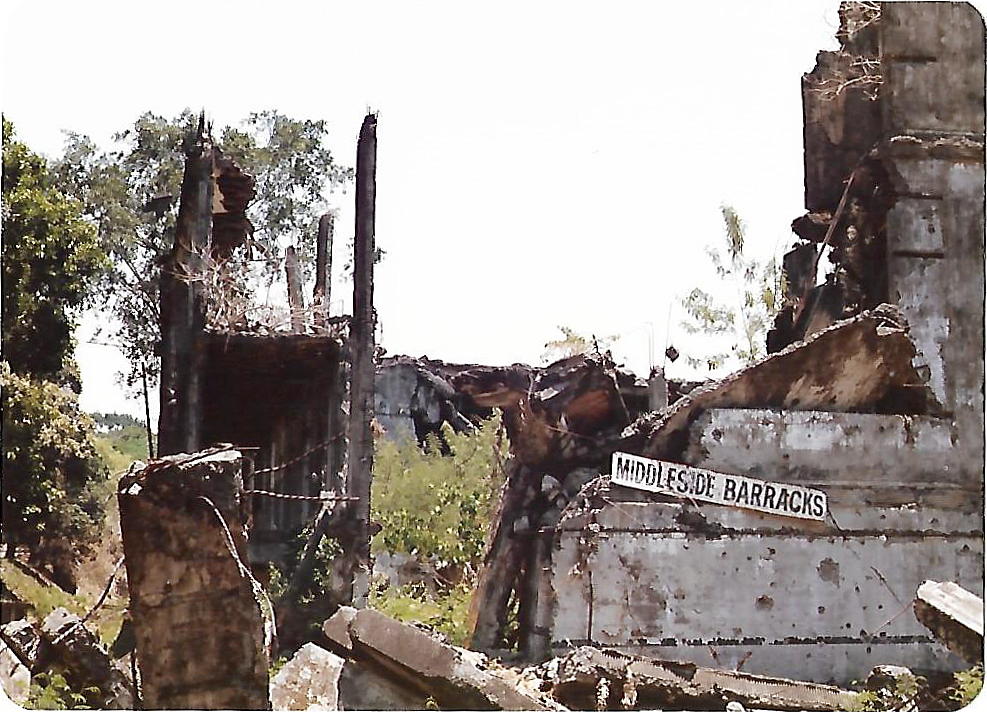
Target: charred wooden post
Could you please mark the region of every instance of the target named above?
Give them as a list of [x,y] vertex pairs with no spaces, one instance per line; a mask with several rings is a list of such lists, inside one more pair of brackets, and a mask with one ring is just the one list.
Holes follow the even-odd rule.
[[305,307],[302,286],[302,278],[300,262],[294,247],[288,246],[285,253],[285,265],[290,314],[291,329],[293,333],[303,333],[305,329]]
[[191,455],[181,454],[156,461],[136,475],[122,477],[119,488],[120,519],[137,656],[141,673],[141,689],[145,709],[270,709],[268,688],[269,648],[274,640],[270,601],[247,567],[247,546],[243,528],[242,473],[245,460],[238,451],[223,446]]
[[196,451],[199,445],[201,422],[201,371],[203,352],[199,337],[205,325],[205,311],[201,280],[195,279],[202,271],[211,240],[213,204],[213,145],[206,129],[205,120],[201,115],[195,137],[186,148],[186,164],[173,249],[161,276],[160,292],[161,306],[161,364],[159,432],[158,454]]
[[317,236],[316,275],[313,296],[315,326],[323,329],[327,323],[331,292],[332,249],[334,228],[333,214],[328,212],[320,217]]
[[373,270],[375,250],[374,234],[375,226],[376,114],[368,114],[363,121],[357,145],[353,313],[350,329],[351,367],[350,410],[346,494],[357,499],[348,505],[346,531],[341,542],[348,559],[348,577],[351,582],[351,599],[356,606],[363,607],[369,587],[370,561],[370,497],[373,460],[373,445],[371,422],[373,416],[375,371],[374,350]]
[[203,394],[207,355],[205,334],[207,302],[205,271],[225,261],[253,229],[244,211],[255,194],[253,178],[243,172],[214,145],[203,115],[195,132],[186,141],[186,163],[173,248],[162,267],[160,288],[161,358],[160,402],[158,455],[197,451],[203,441]]

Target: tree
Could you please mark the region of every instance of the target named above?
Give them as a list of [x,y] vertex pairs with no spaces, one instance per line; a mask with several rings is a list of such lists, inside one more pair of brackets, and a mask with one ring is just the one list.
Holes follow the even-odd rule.
[[[157,374],[155,347],[159,339],[158,264],[172,247],[184,161],[184,142],[198,119],[190,110],[169,119],[149,112],[140,116],[133,126],[114,135],[114,149],[102,151],[86,136],[68,133],[64,155],[54,166],[62,187],[83,202],[86,217],[96,226],[100,241],[113,262],[102,284],[109,310],[116,322],[111,335],[132,364],[126,382],[133,387],[146,372],[153,381]],[[305,266],[312,261],[312,239],[318,217],[328,209],[326,191],[340,187],[352,178],[352,170],[339,165],[326,145],[328,131],[324,121],[294,120],[274,110],[253,113],[237,127],[226,127],[220,134],[219,147],[257,180],[257,195],[247,213],[256,228],[247,245],[250,261],[239,261],[236,279],[247,280],[251,265],[261,265],[260,275],[270,282],[280,271],[281,248],[294,243]]]
[[72,589],[74,561],[92,543],[103,506],[91,489],[107,479],[94,447],[92,422],[78,410],[79,381],[74,367],[72,334],[79,309],[91,298],[93,282],[105,264],[93,229],[81,218],[80,205],[57,190],[44,160],[14,139],[13,125],[3,120],[3,352],[0,373],[4,454],[2,490],[3,537],[10,557],[19,545],[28,547],[32,562],[49,567],[56,582]]
[[717,275],[735,296],[733,304],[722,302],[705,290],[696,287],[681,301],[688,317],[681,324],[689,334],[703,334],[722,343],[723,338],[730,338],[728,350],[711,353],[703,358],[688,357],[688,362],[694,367],[706,366],[710,370],[718,369],[734,358],[743,364],[751,364],[766,355],[766,331],[780,307],[780,294],[782,290],[782,276],[774,258],[763,263],[753,258],[746,258],[744,252],[746,238],[744,222],[731,206],[721,205],[721,211],[725,227],[725,245],[719,248],[708,246],[707,253]]
[[77,312],[90,298],[93,280],[106,264],[93,230],[81,217],[79,204],[58,190],[44,160],[15,139],[13,124],[3,119],[2,156],[3,291],[2,322],[4,359],[15,373],[72,384],[80,390],[71,359]]

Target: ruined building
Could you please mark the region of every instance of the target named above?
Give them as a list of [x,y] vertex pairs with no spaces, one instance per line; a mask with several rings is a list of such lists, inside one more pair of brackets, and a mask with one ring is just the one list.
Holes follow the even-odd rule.
[[[527,659],[544,659],[586,644],[722,668],[847,684],[878,663],[896,663],[929,674],[963,667],[906,609],[925,579],[953,581],[976,593],[983,590],[984,184],[984,23],[966,3],[844,3],[838,52],[820,52],[815,69],[803,78],[806,214],[792,224],[800,240],[785,259],[787,302],[769,337],[770,357],[725,379],[694,390],[665,407],[636,418],[610,365],[598,359],[575,360],[534,376],[509,369],[464,372],[456,382],[481,405],[504,407],[512,444],[510,471],[472,611],[473,646],[487,651],[517,646]],[[820,489],[829,500],[822,520],[795,518],[643,492],[618,485],[605,476],[616,451],[719,472]],[[516,606],[518,630],[508,623]]]

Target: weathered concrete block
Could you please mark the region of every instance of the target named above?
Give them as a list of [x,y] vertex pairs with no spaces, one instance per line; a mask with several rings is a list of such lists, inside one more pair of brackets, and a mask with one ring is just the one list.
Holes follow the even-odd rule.
[[9,699],[15,703],[21,705],[26,702],[30,692],[31,674],[29,670],[4,642],[0,640],[0,686]]
[[938,582],[929,580],[923,583],[918,589],[914,603],[914,608],[917,619],[934,633],[951,650],[972,664],[983,663],[984,633],[984,603],[982,599],[953,582]]
[[50,648],[51,657],[66,669],[66,675],[77,689],[93,686],[100,688],[102,694],[98,700],[89,700],[101,707],[116,709],[133,709],[135,702],[131,683],[114,665],[108,653],[93,633],[87,629],[80,618],[63,608],[56,608],[42,622],[40,633]]
[[335,710],[339,709],[339,679],[345,662],[342,658],[312,643],[308,643],[298,650],[289,662],[285,664],[271,682],[271,700],[273,710],[302,710],[318,709]]
[[425,631],[395,620],[371,609],[358,610],[348,607],[342,608],[322,626],[326,636],[340,649],[363,665],[386,671],[385,676],[401,685],[430,697],[443,709],[497,709],[534,710],[548,708],[543,702],[523,692],[482,668],[483,655],[444,643]]
[[244,563],[247,559],[240,504],[242,457],[236,450],[219,448],[191,455],[179,454],[150,463],[142,473],[121,480],[118,497],[133,624],[145,708],[196,709],[270,709],[268,685],[269,647],[274,629],[270,602]]
[[40,632],[28,619],[19,619],[3,625],[0,629],[0,637],[29,669],[36,670],[36,665],[45,653],[46,643],[42,637]]

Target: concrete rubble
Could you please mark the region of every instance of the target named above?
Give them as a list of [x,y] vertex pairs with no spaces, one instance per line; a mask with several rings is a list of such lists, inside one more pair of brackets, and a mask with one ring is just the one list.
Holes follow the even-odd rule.
[[269,651],[273,641],[273,613],[265,592],[246,567],[245,511],[242,497],[243,455],[229,447],[217,447],[193,455],[179,454],[152,461],[142,472],[122,478],[117,491],[137,658],[141,673],[141,693],[145,708],[196,709],[269,709],[268,684]]
[[271,681],[271,701],[273,710],[313,710],[322,709],[333,710],[340,709],[339,698],[339,679],[345,660],[311,642],[300,648],[291,659],[278,672]]
[[926,581],[918,588],[913,606],[917,619],[950,649],[971,664],[983,663],[984,635],[984,600],[953,582],[939,582]]
[[40,633],[46,644],[48,655],[67,671],[66,676],[78,690],[91,686],[101,689],[100,699],[95,703],[95,707],[111,709],[134,709],[135,697],[131,681],[115,666],[108,653],[95,634],[88,630],[79,617],[62,608],[56,608],[42,622]]
[[31,671],[21,661],[4,641],[0,639],[0,686],[9,699],[18,704],[23,704],[29,696],[31,681]]
[[662,709],[721,710],[732,701],[757,709],[791,710],[829,710],[846,708],[853,700],[853,693],[835,687],[701,667],[691,664],[623,654],[613,650],[582,646],[566,655],[525,671],[524,675],[542,679],[556,700],[571,710]]
[[426,631],[390,618],[376,611],[342,607],[322,628],[335,649],[349,659],[355,660],[360,671],[370,671],[372,677],[389,679],[403,689],[402,698],[394,701],[403,706],[418,700],[415,706],[391,707],[386,709],[425,709],[430,698],[440,709],[485,709],[538,710],[553,709],[552,705],[520,690],[489,670],[484,656],[443,642]]
[[54,670],[62,673],[73,690],[83,690],[88,704],[95,708],[116,709],[134,709],[136,700],[131,680],[116,666],[105,648],[79,617],[62,608],[55,608],[38,626],[24,618],[12,621],[0,627],[0,675],[4,680],[3,687],[15,702],[23,702],[29,690],[32,676]]

